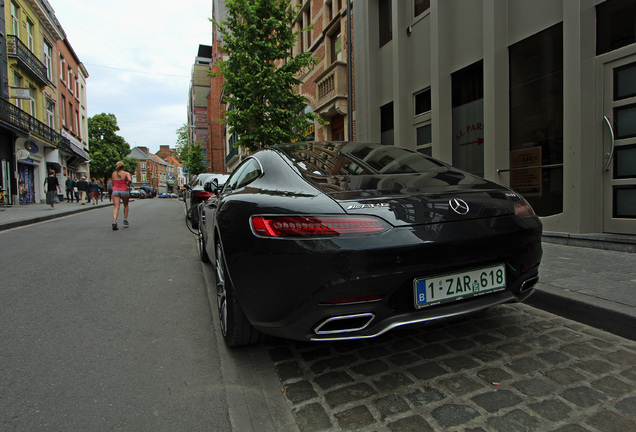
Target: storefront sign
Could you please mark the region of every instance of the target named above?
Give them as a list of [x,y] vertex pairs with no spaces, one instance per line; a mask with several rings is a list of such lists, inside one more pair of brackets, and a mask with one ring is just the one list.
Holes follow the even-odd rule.
[[[510,184],[512,188],[524,196],[542,196],[541,168],[529,169],[534,166],[541,166],[541,147],[537,146],[526,149],[514,150],[510,152],[510,167],[512,170],[510,173]],[[518,169],[528,167],[528,169]]]
[[17,159],[24,160],[29,158],[30,157],[30,153],[26,150],[25,149],[21,149],[16,152]]

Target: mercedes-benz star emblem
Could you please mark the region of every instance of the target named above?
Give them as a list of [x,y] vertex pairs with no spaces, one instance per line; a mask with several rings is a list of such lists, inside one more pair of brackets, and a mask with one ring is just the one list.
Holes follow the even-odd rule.
[[449,204],[452,209],[458,214],[463,215],[467,214],[469,210],[469,207],[467,203],[461,199],[456,198],[452,198],[454,199],[449,200]]

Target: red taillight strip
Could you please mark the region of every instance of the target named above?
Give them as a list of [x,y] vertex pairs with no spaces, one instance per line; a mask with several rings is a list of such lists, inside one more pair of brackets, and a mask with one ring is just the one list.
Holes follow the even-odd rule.
[[259,236],[283,238],[296,237],[308,238],[317,237],[333,237],[347,235],[359,235],[378,234],[386,231],[391,227],[381,219],[369,216],[343,216],[323,215],[301,216],[259,216],[251,216],[250,222],[254,233]]

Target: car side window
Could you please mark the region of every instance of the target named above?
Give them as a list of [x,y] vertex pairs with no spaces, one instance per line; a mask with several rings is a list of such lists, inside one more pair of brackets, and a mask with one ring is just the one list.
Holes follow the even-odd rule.
[[262,171],[261,172],[260,164],[254,159],[248,159],[234,174],[228,181],[228,185],[230,190],[234,190],[245,186],[260,176]]

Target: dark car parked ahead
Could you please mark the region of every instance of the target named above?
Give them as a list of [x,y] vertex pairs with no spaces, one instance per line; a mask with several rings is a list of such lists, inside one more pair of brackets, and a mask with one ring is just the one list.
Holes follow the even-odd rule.
[[204,190],[205,183],[210,182],[215,179],[219,185],[223,185],[229,176],[228,174],[208,173],[203,173],[196,176],[190,184],[186,185],[186,189],[184,195],[184,200],[189,221],[194,229],[197,229],[199,222],[199,213],[197,208],[198,204],[210,198],[213,194],[212,192]]
[[542,255],[541,242],[542,224],[528,203],[513,190],[464,172],[423,154],[398,147],[354,142],[317,142],[272,146],[245,159],[233,173],[221,191],[202,206],[198,251],[203,261],[211,261],[216,268],[219,315],[222,333],[229,347],[254,343],[264,334],[300,340],[342,340],[374,337],[399,326],[419,324],[475,312],[501,303],[522,301],[532,293]]

